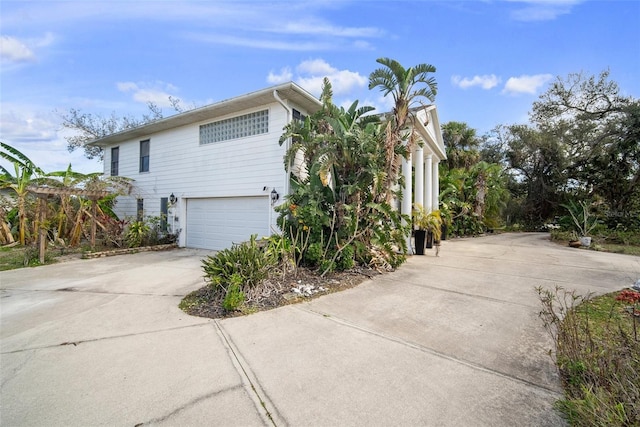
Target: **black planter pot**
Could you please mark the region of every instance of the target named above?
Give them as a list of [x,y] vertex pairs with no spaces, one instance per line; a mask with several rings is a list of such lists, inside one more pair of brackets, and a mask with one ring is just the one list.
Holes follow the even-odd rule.
[[429,231],[426,236],[426,248],[429,249],[433,248],[434,238],[433,232]]
[[426,231],[424,230],[415,230],[414,235],[414,236],[416,255],[424,255],[425,243]]
[[443,223],[441,227],[441,240],[447,240],[447,235],[448,229],[447,225]]

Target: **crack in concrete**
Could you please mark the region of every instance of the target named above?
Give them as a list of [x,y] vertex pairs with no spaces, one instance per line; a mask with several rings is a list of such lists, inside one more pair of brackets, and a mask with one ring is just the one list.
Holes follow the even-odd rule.
[[232,391],[243,388],[242,385],[237,385],[203,395],[189,401],[183,405],[175,409],[167,414],[150,420],[145,422],[135,424],[134,427],[138,427],[151,424],[163,422],[180,413],[181,412],[194,406],[201,402],[216,396],[223,394],[227,392]]
[[[584,265],[567,264],[563,263],[559,264],[546,262],[537,262],[534,260],[529,259],[525,260],[509,259],[494,256],[466,255],[462,255],[461,258],[467,258],[485,260],[494,260],[498,259],[504,263],[512,263],[523,264],[526,266],[539,265],[544,267],[551,266],[567,268],[573,268],[581,270],[607,271],[610,272],[620,272],[619,268],[605,268],[601,266],[596,267],[592,267]],[[455,266],[448,266],[446,267],[460,268],[460,264]],[[473,269],[468,269],[471,271],[480,271]],[[432,265],[435,266],[446,266],[444,265]],[[627,273],[632,273],[628,271],[622,270]],[[639,260],[638,264],[640,264]]]
[[[491,274],[493,275],[519,278],[532,279],[540,281],[556,283],[563,283],[574,284],[576,283],[571,281],[558,279],[556,278],[552,279],[540,277],[533,277],[529,275],[520,275],[504,273],[492,271]],[[477,272],[488,274],[486,270],[470,268],[461,267],[460,265],[432,265],[432,267],[449,268],[449,269],[462,270]],[[605,290],[610,288],[594,285],[589,286],[600,288]],[[607,271],[618,271],[616,270],[604,270]],[[600,269],[593,269],[597,271]]]
[[183,297],[187,294],[161,294],[139,293],[117,292],[106,291],[96,290],[84,290],[72,287],[64,287],[66,288],[52,289],[32,289],[14,288],[10,288],[2,289],[3,291],[7,291],[36,292],[50,292],[54,293],[59,292],[70,293],[93,294],[115,295],[136,296],[165,297]]
[[[500,303],[529,308],[536,308],[537,306],[511,301],[494,298],[481,295],[473,294],[455,290],[445,289],[433,286],[404,281],[401,283],[420,288],[425,288],[463,296],[485,300]],[[382,282],[386,282],[396,284],[398,281],[385,278],[377,279]]]
[[328,319],[334,322],[402,345],[469,367],[473,369],[481,371],[523,384],[552,395],[556,399],[562,397],[562,391],[545,385],[536,383],[510,374],[504,373],[482,365],[467,360],[461,359],[414,342],[408,341],[398,337],[388,335],[356,324],[352,322],[334,315],[304,307],[292,306],[292,308]]
[[0,386],[0,390],[5,387],[5,385],[15,378],[18,374],[24,367],[24,366],[31,361],[35,354],[31,353],[31,354],[26,355],[26,357],[20,362],[18,366],[14,367],[11,372],[5,375],[2,382]]
[[108,340],[131,337],[156,333],[179,330],[189,328],[207,326],[211,323],[208,320],[206,323],[202,323],[182,326],[162,329],[147,331],[118,335],[96,338],[74,341],[67,341],[60,343],[33,347],[9,351],[4,352],[0,352],[0,354],[10,354],[54,348],[64,346],[77,346],[81,344],[89,343]]
[[[276,418],[285,425],[288,424],[279,412],[273,403],[268,397],[266,393],[262,388],[257,378],[249,368],[244,367],[249,366],[242,356],[241,353],[231,338],[224,330],[217,318],[214,321],[218,332],[228,350],[232,356],[232,361],[238,372],[242,376],[247,380],[255,398],[254,400],[265,412],[266,421],[270,422],[275,427],[277,427]],[[263,413],[258,411],[261,415]]]

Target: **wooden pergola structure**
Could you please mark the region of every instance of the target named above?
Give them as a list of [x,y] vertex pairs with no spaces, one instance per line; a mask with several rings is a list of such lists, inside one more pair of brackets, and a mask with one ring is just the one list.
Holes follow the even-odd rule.
[[106,190],[89,190],[61,187],[41,187],[31,186],[26,189],[31,193],[35,194],[38,199],[38,223],[40,224],[38,233],[39,251],[39,261],[44,264],[46,248],[46,229],[41,225],[45,222],[46,216],[46,207],[47,199],[52,196],[78,196],[83,197],[91,201],[91,248],[95,249],[96,227],[96,223],[97,201],[112,193]]

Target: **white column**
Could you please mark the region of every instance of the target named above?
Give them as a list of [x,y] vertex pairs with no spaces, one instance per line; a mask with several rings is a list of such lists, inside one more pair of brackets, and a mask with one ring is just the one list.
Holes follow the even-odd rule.
[[432,167],[432,154],[426,155],[425,174],[424,199],[425,203],[424,207],[426,212],[431,212],[433,208],[432,202],[433,198],[433,185],[431,181],[433,176]]
[[[408,160],[402,159],[402,171],[405,181],[405,185],[403,189],[402,196],[401,213],[411,216],[412,212],[412,208],[411,204],[412,200],[412,165],[411,154]],[[413,254],[411,242],[411,232],[406,236],[407,242],[408,254]]]
[[433,196],[432,206],[434,210],[439,210],[439,160],[435,160],[433,163],[432,179],[433,187],[433,191],[432,198]]
[[415,151],[415,182],[414,201],[416,205],[422,205],[424,208],[424,186],[425,182],[424,177],[424,166],[423,147],[417,147]]

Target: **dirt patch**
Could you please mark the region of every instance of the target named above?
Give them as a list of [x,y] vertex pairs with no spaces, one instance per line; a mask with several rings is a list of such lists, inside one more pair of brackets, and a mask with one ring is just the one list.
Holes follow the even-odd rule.
[[180,305],[182,309],[190,315],[211,318],[221,318],[236,317],[283,306],[310,300],[326,294],[337,292],[357,286],[364,281],[381,274],[373,269],[360,267],[349,270],[321,276],[316,271],[299,267],[295,273],[277,274],[267,280],[251,295],[247,295],[247,300],[241,310],[233,311],[227,311],[222,308],[220,300],[214,296],[212,289],[208,285],[187,295]]

